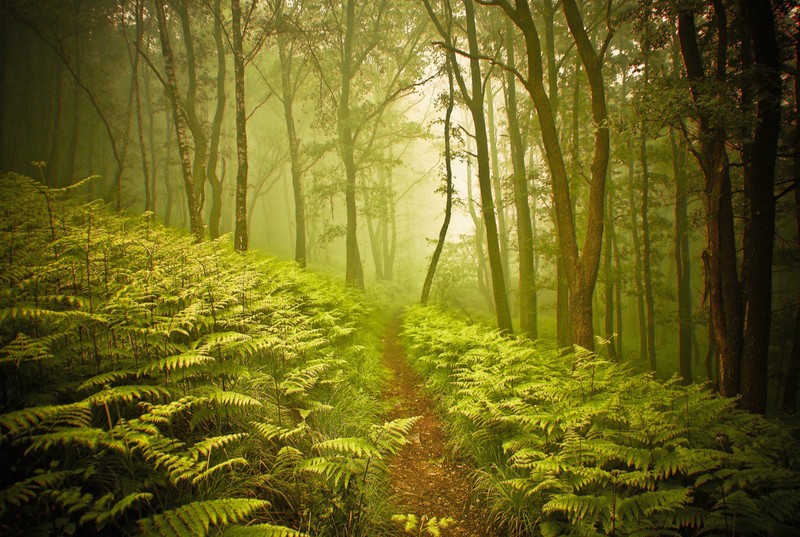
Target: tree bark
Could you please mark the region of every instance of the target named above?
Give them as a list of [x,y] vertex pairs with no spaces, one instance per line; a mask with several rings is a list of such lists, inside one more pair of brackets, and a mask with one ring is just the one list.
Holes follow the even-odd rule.
[[247,212],[248,152],[247,144],[244,75],[244,65],[242,45],[243,37],[241,25],[241,10],[239,0],[231,0],[235,89],[235,109],[237,144],[237,163],[235,215],[234,248],[238,251],[246,251],[248,247]]
[[757,97],[755,126],[752,139],[752,153],[745,168],[744,190],[747,208],[744,230],[744,288],[746,305],[744,311],[744,337],[741,376],[742,407],[752,412],[762,414],[766,412],[768,376],[768,358],[772,310],[772,263],[775,228],[775,199],[774,192],[776,161],[781,119],[781,63],[771,2],[767,0],[755,0],[748,2],[743,0],[739,2],[749,26],[755,64],[755,86]]
[[[534,247],[531,214],[529,203],[529,192],[524,155],[525,151],[519,125],[516,92],[516,80],[511,71],[505,70],[506,106],[513,172],[514,201],[516,216],[519,258],[520,331],[532,340],[538,338],[537,321],[537,294],[534,270]],[[511,20],[506,20],[506,36],[507,64],[515,69],[515,56]]]
[[537,111],[546,155],[551,174],[559,247],[563,256],[570,289],[569,309],[575,343],[588,349],[594,349],[594,339],[592,317],[592,297],[598,272],[601,252],[604,214],[605,183],[610,149],[602,69],[602,54],[595,51],[586,33],[580,13],[574,0],[564,0],[562,3],[569,27],[574,39],[590,82],[593,119],[595,126],[595,142],[588,207],[587,225],[582,254],[578,250],[568,178],[555,121],[555,115],[543,85],[543,67],[540,40],[527,0],[516,0],[514,7],[505,2],[499,4],[522,32],[526,42],[528,74],[525,84]]
[[727,21],[724,7],[720,0],[714,0],[714,23],[717,33],[715,88],[710,96],[705,89],[708,83],[697,41],[697,32],[692,11],[680,11],[678,25],[681,50],[689,81],[692,98],[698,106],[700,123],[699,129],[700,145],[698,160],[705,179],[704,203],[707,223],[707,244],[703,256],[706,267],[709,310],[719,354],[720,393],[726,397],[740,394],[743,324],[741,289],[738,276],[729,163],[726,147],[726,131],[723,123],[714,117],[707,102],[721,100],[727,64]]
[[639,335],[639,358],[642,359],[647,356],[647,328],[644,298],[643,272],[641,248],[641,241],[639,232],[637,204],[635,199],[634,178],[633,170],[634,164],[633,157],[628,162],[629,186],[629,203],[630,209],[632,242],[634,254],[634,282],[636,294],[637,315]]
[[156,0],[155,5],[163,56],[165,65],[166,79],[172,107],[173,118],[178,144],[190,225],[191,234],[200,242],[203,238],[203,226],[201,212],[195,196],[192,164],[184,114],[180,107],[181,100],[176,78],[174,57],[169,38],[169,33],[167,25],[166,9],[164,0]]
[[[642,247],[642,277],[644,286],[645,298],[647,355],[650,371],[656,371],[655,333],[654,305],[651,263],[651,247],[649,213],[649,196],[650,178],[648,164],[646,126],[643,119],[641,123],[640,160],[642,170],[641,203]],[[648,75],[645,75],[645,82]]]
[[674,257],[675,261],[678,309],[678,324],[679,328],[678,341],[679,373],[685,385],[691,384],[693,379],[692,370],[692,341],[694,328],[692,319],[689,236],[688,201],[688,193],[685,162],[685,146],[677,142],[674,132],[670,131],[670,137],[672,156],[673,174],[675,185]]
[[508,230],[503,192],[503,178],[500,171],[494,103],[495,92],[491,84],[491,75],[485,81],[486,103],[486,122],[488,129],[488,136],[490,152],[491,176],[498,229],[501,262],[506,284],[506,294],[508,289],[510,274]]
[[286,125],[290,159],[294,205],[295,227],[295,262],[304,269],[307,261],[305,204],[304,199],[302,169],[300,159],[300,145],[296,132],[293,105],[295,91],[291,80],[292,70],[292,58],[286,44],[284,20],[282,14],[282,3],[280,3],[276,15],[276,22],[278,26],[277,40],[281,72],[281,82],[283,100],[284,118]]
[[431,259],[423,285],[421,299],[421,304],[427,305],[433,280],[438,262],[443,249],[452,213],[453,188],[450,127],[451,127],[451,118],[454,106],[454,83],[449,54],[446,67],[448,78],[448,97],[444,123],[445,161],[445,191],[446,195],[444,219],[439,234],[436,246]]
[[351,287],[364,288],[363,269],[359,251],[357,236],[356,175],[356,167],[354,155],[354,142],[350,104],[350,99],[352,76],[353,44],[356,21],[355,16],[355,0],[346,0],[345,13],[345,30],[341,62],[341,92],[338,109],[338,133],[340,154],[345,168],[345,196],[347,221],[346,242],[346,267],[345,284]]
[[209,143],[209,151],[206,171],[208,180],[211,187],[211,205],[209,217],[209,234],[212,240],[220,237],[220,223],[222,211],[222,203],[223,183],[217,172],[219,157],[219,143],[226,102],[225,84],[226,80],[226,56],[222,33],[222,7],[221,0],[215,0],[214,9],[214,39],[217,57],[216,96],[216,103]]

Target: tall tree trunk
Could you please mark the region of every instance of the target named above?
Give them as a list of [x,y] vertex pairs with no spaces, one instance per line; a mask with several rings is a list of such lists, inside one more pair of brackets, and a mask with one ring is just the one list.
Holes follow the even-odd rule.
[[145,143],[140,84],[139,69],[139,57],[138,50],[141,50],[142,36],[144,32],[143,23],[143,16],[144,4],[143,0],[136,0],[135,9],[135,39],[137,52],[133,52],[132,70],[131,74],[134,87],[134,95],[136,112],[137,130],[141,161],[145,199],[144,208],[145,211],[152,211],[149,168],[147,156],[147,149]]
[[719,354],[720,393],[726,397],[740,394],[743,326],[743,312],[741,290],[737,269],[738,265],[735,238],[729,162],[726,147],[727,138],[724,124],[712,115],[707,104],[709,99],[721,100],[726,77],[727,59],[727,18],[722,0],[714,0],[714,26],[717,32],[717,49],[715,71],[716,87],[713,94],[708,94],[705,70],[697,42],[697,32],[692,11],[681,11],[679,15],[679,40],[693,100],[699,104],[701,142],[698,159],[705,178],[704,202],[707,225],[707,243],[703,258],[706,266],[708,299],[711,320]]
[[[621,262],[618,242],[615,229],[614,218],[609,219],[608,239],[613,248],[614,265],[616,281],[615,282],[616,316],[616,356],[621,361],[623,357],[623,316],[622,293],[622,277]],[[612,205],[609,210],[610,214],[614,214],[613,207],[613,194],[609,201]]]
[[387,197],[386,212],[382,219],[381,233],[382,237],[381,242],[382,246],[384,277],[387,281],[393,280],[393,269],[396,250],[396,241],[397,237],[396,230],[396,202],[393,181],[393,167],[390,163],[386,169],[381,168],[383,172],[381,184]]
[[750,411],[762,414],[766,413],[768,374],[768,357],[772,311],[772,261],[775,226],[775,199],[774,192],[776,161],[781,119],[781,61],[776,35],[773,11],[770,0],[755,0],[748,2],[741,0],[740,5],[748,21],[756,69],[755,84],[757,95],[756,118],[752,141],[752,153],[745,171],[744,191],[747,207],[744,230],[744,283],[745,299],[744,338],[741,376],[742,407]]
[[594,349],[592,314],[592,297],[599,267],[602,244],[606,176],[610,149],[602,65],[607,42],[596,52],[586,33],[580,13],[574,0],[563,0],[562,4],[568,23],[590,83],[595,140],[588,205],[587,224],[582,253],[578,250],[568,178],[551,103],[544,90],[542,56],[539,36],[527,2],[517,0],[514,7],[504,2],[501,7],[523,33],[526,44],[528,74],[525,84],[537,110],[545,152],[551,174],[559,247],[563,255],[570,288],[569,306],[575,343],[589,349]]
[[[797,405],[798,380],[800,376],[800,306],[796,306],[795,327],[792,347],[788,362],[783,401],[783,410],[790,412],[796,411]],[[794,80],[795,130],[795,143],[793,159],[793,174],[795,178],[794,192],[795,212],[795,223],[797,228],[798,250],[800,250],[800,77],[795,76]],[[800,34],[795,34],[795,69],[800,73]],[[797,301],[800,303],[800,294]]]
[[194,152],[192,162],[192,174],[194,186],[194,197],[201,215],[205,204],[205,189],[208,148],[208,141],[202,123],[197,115],[197,65],[195,48],[191,29],[189,7],[189,0],[180,0],[175,4],[180,19],[186,56],[186,63],[188,79],[186,98],[182,107],[187,125],[191,133],[194,144]]
[[209,234],[212,240],[220,237],[220,223],[222,211],[223,182],[217,172],[219,157],[219,143],[226,102],[225,84],[226,80],[226,56],[222,33],[222,5],[221,0],[215,0],[214,9],[214,28],[213,32],[217,58],[216,95],[216,104],[209,143],[209,151],[206,171],[208,180],[211,187],[211,205],[209,217]]
[[[525,162],[525,151],[519,125],[516,95],[516,79],[508,69],[505,74],[506,107],[513,171],[514,205],[515,203],[519,258],[520,331],[534,341],[538,337],[537,320],[536,283],[534,277],[534,248],[532,223],[529,202],[529,193]],[[515,59],[511,20],[506,19],[506,36],[507,64],[515,69]]]
[[148,139],[149,143],[151,160],[151,184],[150,188],[151,202],[151,211],[157,214],[157,204],[158,200],[157,189],[158,183],[157,181],[158,173],[156,143],[156,133],[154,123],[154,103],[151,97],[149,69],[144,69],[145,100],[147,104],[148,131],[149,133]]
[[635,198],[634,179],[633,170],[634,164],[633,157],[628,162],[629,186],[629,200],[631,223],[631,230],[635,264],[634,265],[634,281],[636,293],[637,316],[639,335],[639,358],[644,359],[647,355],[647,327],[644,298],[643,274],[641,244],[639,231],[637,206]]
[[239,0],[231,0],[232,16],[233,48],[235,87],[235,108],[237,144],[236,208],[235,206],[236,222],[234,234],[234,248],[238,251],[246,251],[248,247],[247,212],[248,152],[247,144],[244,75],[244,65],[242,45],[243,37],[241,25],[241,10]]
[[421,304],[427,305],[432,284],[439,259],[443,249],[452,213],[453,186],[451,158],[451,140],[450,136],[451,118],[454,105],[454,85],[452,69],[448,55],[446,68],[448,77],[448,97],[444,123],[445,161],[445,191],[446,195],[445,208],[445,214],[435,249],[433,253],[423,285],[421,299]]
[[607,239],[604,246],[604,255],[603,262],[604,266],[605,288],[605,311],[604,320],[605,338],[609,340],[607,347],[608,356],[611,360],[618,361],[614,339],[614,278],[612,266],[613,236],[613,221],[614,217],[613,210],[613,188],[609,188],[607,194],[608,198],[607,205]]
[[362,263],[359,251],[357,235],[356,176],[357,172],[354,155],[354,140],[350,104],[351,85],[352,81],[353,43],[356,23],[355,16],[355,0],[346,0],[345,13],[345,31],[341,63],[341,92],[338,109],[338,126],[339,150],[344,165],[346,182],[345,189],[346,214],[347,218],[346,245],[346,269],[345,282],[349,287],[363,288],[364,284]]
[[277,40],[281,72],[281,77],[284,117],[286,125],[292,178],[295,224],[295,239],[294,254],[296,263],[301,267],[305,268],[307,259],[306,244],[306,227],[305,206],[303,190],[302,166],[300,160],[300,145],[296,132],[293,108],[294,94],[295,92],[291,78],[292,72],[292,56],[288,50],[284,33],[285,29],[281,3],[277,9],[276,18],[276,24],[278,25]]
[[[642,170],[641,203],[642,247],[642,276],[645,294],[647,355],[650,371],[656,371],[655,332],[654,305],[651,263],[651,247],[649,213],[649,198],[650,178],[648,166],[646,125],[643,119],[641,123],[640,160]],[[647,81],[647,75],[645,75],[645,84]],[[644,69],[647,70],[647,64]]]
[[506,284],[506,294],[508,289],[510,274],[508,229],[506,219],[503,191],[503,178],[500,171],[496,124],[494,108],[494,101],[495,93],[491,84],[491,75],[485,81],[486,103],[486,122],[488,129],[488,136],[490,152],[491,176],[498,229],[501,263]]
[[470,57],[470,71],[471,95],[451,53],[450,60],[460,88],[472,115],[475,135],[479,185],[481,196],[481,210],[486,231],[487,246],[495,311],[498,327],[504,333],[513,333],[513,330],[503,270],[490,173],[490,162],[486,122],[484,114],[483,82],[478,57],[480,53],[478,46],[473,0],[464,0]]
[[683,383],[687,385],[692,383],[692,348],[693,326],[691,304],[691,291],[689,238],[688,201],[688,193],[685,162],[685,146],[683,141],[679,144],[676,139],[674,132],[670,131],[670,136],[675,193],[674,255],[676,267],[676,275],[678,310],[678,324],[679,328],[678,339],[679,370]]
[[169,31],[167,25],[166,9],[164,0],[156,0],[155,4],[163,56],[165,65],[166,79],[172,107],[173,121],[175,127],[184,182],[184,187],[191,231],[197,241],[201,241],[203,237],[203,226],[200,208],[195,197],[195,191],[192,165],[184,115],[181,111],[180,106],[181,101],[175,73],[175,61],[169,38]]
[[[481,216],[477,212],[473,195],[473,183],[472,160],[467,157],[467,199],[468,211],[472,219],[475,232],[474,239],[477,270],[477,276],[478,288],[486,303],[487,309],[491,311],[492,307],[492,300],[487,281],[487,276],[486,257],[484,251],[484,227]],[[467,138],[467,153],[471,153],[470,140],[471,139]]]

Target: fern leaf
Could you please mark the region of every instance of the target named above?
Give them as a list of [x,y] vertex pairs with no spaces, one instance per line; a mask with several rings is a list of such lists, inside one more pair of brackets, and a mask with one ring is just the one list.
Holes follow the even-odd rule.
[[267,524],[258,524],[249,526],[230,526],[222,533],[223,537],[309,537],[308,534],[300,532],[296,530],[282,526]]
[[208,457],[213,449],[220,449],[231,443],[238,441],[247,436],[247,433],[237,433],[227,435],[208,438],[193,445],[189,450],[189,452],[196,460],[200,457]]
[[78,392],[105,386],[109,386],[113,383],[137,374],[133,371],[129,370],[122,370],[120,371],[113,371],[99,374],[92,377],[83,382],[78,388]]
[[240,498],[230,498],[217,500],[196,501],[145,519],[140,519],[137,523],[142,533],[146,535],[156,535],[164,537],[172,537],[176,535],[195,536],[206,536],[211,526],[220,527],[243,522],[255,512],[269,506],[269,502],[263,500]]

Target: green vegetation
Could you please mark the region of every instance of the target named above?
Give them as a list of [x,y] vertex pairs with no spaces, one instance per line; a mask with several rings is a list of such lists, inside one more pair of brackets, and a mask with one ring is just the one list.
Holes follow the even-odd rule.
[[11,174],[0,176],[2,226],[0,233],[2,292],[0,299],[0,451],[0,533],[5,535],[106,534],[202,535],[224,529],[226,535],[370,535],[390,526],[383,486],[384,457],[401,447],[414,419],[380,423],[378,391],[383,375],[374,341],[378,324],[364,321],[375,314],[354,292],[288,264],[233,251],[226,239],[201,243],[152,223],[150,217],[120,218],[97,203],[77,204],[65,190],[50,190],[28,178]]
[[793,434],[779,424],[737,409],[734,399],[721,398],[700,385],[681,386],[676,379],[661,383],[650,374],[636,374],[593,353],[579,349],[565,356],[551,344],[507,337],[494,330],[458,321],[434,308],[412,308],[405,317],[404,336],[415,366],[427,379],[428,391],[437,395],[452,432],[455,452],[474,462],[478,485],[489,504],[494,521],[506,535],[795,535],[800,519],[800,463]]

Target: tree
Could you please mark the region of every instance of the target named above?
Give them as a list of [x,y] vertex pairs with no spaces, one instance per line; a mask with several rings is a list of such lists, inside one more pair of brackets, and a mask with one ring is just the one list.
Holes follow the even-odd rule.
[[453,190],[452,158],[451,143],[451,119],[454,106],[454,87],[452,67],[450,63],[450,56],[448,55],[445,65],[448,81],[448,91],[446,103],[446,110],[443,129],[444,133],[445,184],[444,188],[446,197],[444,218],[435,249],[430,262],[423,285],[421,300],[422,305],[427,304],[436,269],[446,238],[448,229],[452,214]]
[[202,217],[200,206],[196,196],[194,173],[187,134],[187,125],[176,77],[174,56],[170,41],[167,23],[166,6],[164,0],[156,0],[155,5],[163,57],[165,66],[166,78],[165,82],[170,98],[174,123],[180,156],[180,160],[189,215],[191,233],[197,241],[201,241],[204,235]]
[[[602,70],[605,53],[613,33],[610,29],[602,45],[596,50],[589,37],[579,9],[574,0],[563,0],[562,5],[567,23],[578,51],[582,66],[588,77],[591,95],[595,138],[587,213],[587,223],[582,252],[578,249],[568,177],[555,120],[555,112],[543,84],[543,68],[541,42],[527,0],[515,0],[514,5],[504,1],[487,1],[482,3],[501,7],[522,33],[526,44],[527,69],[528,73],[523,82],[533,101],[539,120],[545,152],[551,175],[556,226],[560,251],[563,256],[569,285],[569,307],[574,343],[589,349],[594,349],[592,314],[592,296],[597,277],[602,246],[604,211],[605,185],[610,149],[605,92]],[[610,26],[610,3],[607,19]]]
[[482,216],[486,233],[486,242],[490,268],[495,311],[498,327],[502,331],[508,333],[513,332],[502,261],[497,223],[495,215],[490,169],[489,143],[484,112],[484,85],[480,65],[474,7],[472,0],[463,0],[465,12],[468,47],[470,85],[469,89],[457,61],[452,30],[452,15],[450,3],[445,1],[446,15],[446,27],[439,19],[428,0],[424,0],[426,8],[432,21],[445,42],[454,76],[466,105],[470,112],[473,121]]
[[241,18],[241,8],[239,0],[231,0],[232,23],[235,89],[235,106],[237,153],[237,165],[235,211],[234,248],[239,251],[246,251],[248,247],[247,216],[247,191],[248,169],[246,121],[244,75],[244,62],[242,46],[243,32]]

